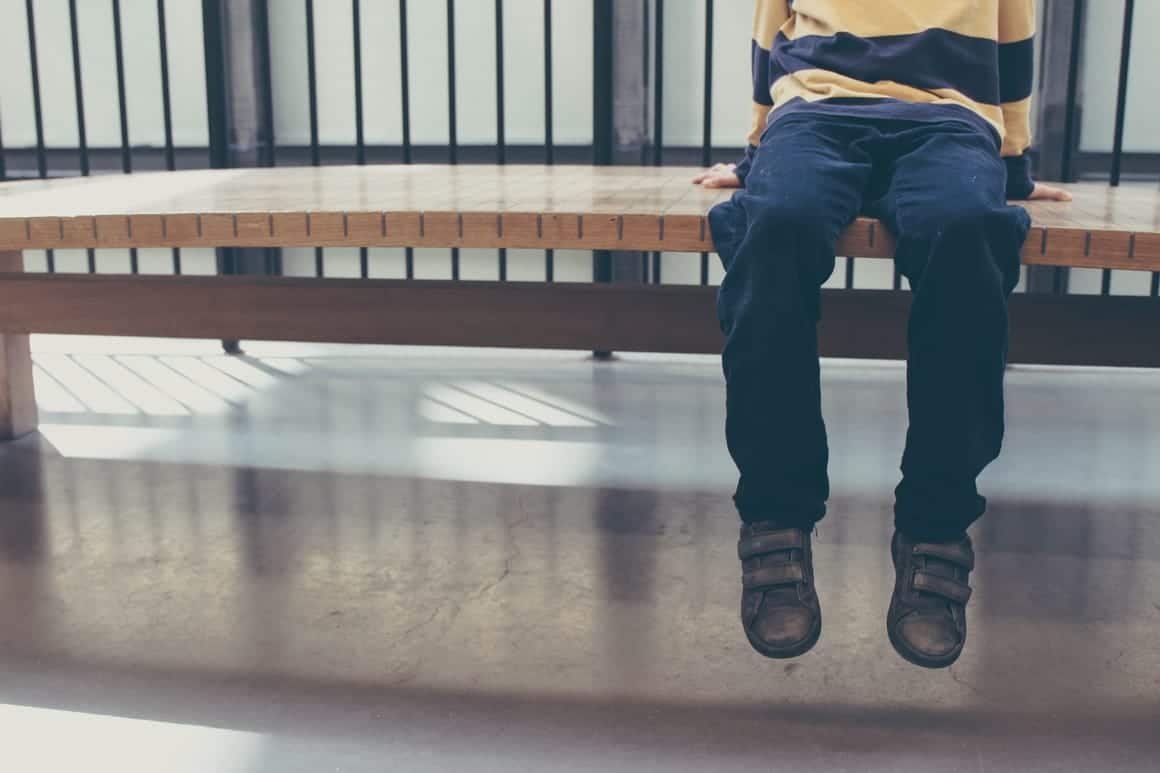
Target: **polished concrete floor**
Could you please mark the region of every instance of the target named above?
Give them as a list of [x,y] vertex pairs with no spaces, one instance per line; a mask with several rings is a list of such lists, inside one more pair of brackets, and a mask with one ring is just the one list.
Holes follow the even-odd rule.
[[968,651],[951,671],[913,669],[892,653],[883,628],[890,587],[890,494],[904,432],[903,371],[897,364],[829,363],[824,367],[835,495],[815,550],[826,627],[816,651],[794,662],[771,662],[751,652],[737,625],[736,523],[728,498],[733,473],[719,434],[723,419],[720,370],[710,358],[635,357],[600,364],[577,354],[249,345],[246,359],[220,357],[212,343],[57,339],[36,340],[43,433],[0,450],[0,753],[5,771],[668,771],[1137,771],[1160,769],[1160,372],[1016,369],[1009,376],[1009,451],[985,476],[993,510],[974,532],[980,558]]

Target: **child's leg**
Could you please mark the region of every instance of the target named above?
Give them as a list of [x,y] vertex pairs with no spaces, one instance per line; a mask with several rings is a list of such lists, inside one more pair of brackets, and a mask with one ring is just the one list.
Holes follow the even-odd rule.
[[828,450],[821,410],[816,328],[820,286],[833,271],[835,240],[858,213],[871,169],[869,157],[860,147],[871,130],[857,121],[791,115],[773,125],[764,138],[742,192],[709,214],[713,235],[727,272],[719,294],[719,318],[727,339],[723,357],[727,386],[727,443],[741,474],[735,500],[744,522],[775,521],[781,526],[810,530],[826,511]]
[[992,138],[968,127],[948,123],[907,133],[905,153],[898,158],[889,192],[876,208],[898,237],[897,262],[916,290],[909,328],[908,398],[910,423],[896,503],[896,526],[907,538],[920,542],[957,541],[984,511],[985,501],[976,490],[976,477],[999,454],[1004,430],[1003,380],[1007,351],[1007,299],[1019,279],[1019,253],[1030,222],[1022,208],[1007,206],[1004,196],[1006,175]]

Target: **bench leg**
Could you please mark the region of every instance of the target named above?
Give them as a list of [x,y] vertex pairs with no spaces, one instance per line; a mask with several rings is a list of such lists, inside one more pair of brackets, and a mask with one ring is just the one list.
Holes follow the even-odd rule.
[[[7,442],[36,431],[38,419],[33,383],[33,369],[28,334],[0,333],[0,442]],[[0,251],[0,272],[11,273],[23,271],[23,261],[21,253]]]

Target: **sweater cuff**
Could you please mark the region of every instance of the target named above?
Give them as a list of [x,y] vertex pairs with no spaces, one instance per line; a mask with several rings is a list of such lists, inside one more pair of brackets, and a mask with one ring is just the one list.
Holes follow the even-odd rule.
[[743,157],[736,165],[734,172],[744,185],[752,166],[757,147],[749,144],[746,149]]
[[1025,200],[1030,197],[1034,189],[1034,184],[1030,171],[1030,161],[1029,156],[1025,153],[1018,156],[1003,157],[1007,170],[1006,196],[1010,200]]

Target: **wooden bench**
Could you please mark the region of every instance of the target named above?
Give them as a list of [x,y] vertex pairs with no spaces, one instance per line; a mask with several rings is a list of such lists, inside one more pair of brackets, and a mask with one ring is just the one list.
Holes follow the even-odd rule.
[[[378,166],[179,172],[0,184],[0,343],[0,437],[11,438],[36,428],[27,333],[49,333],[437,345],[494,346],[705,353],[718,351],[721,342],[713,311],[714,288],[676,286],[289,279],[285,278],[47,275],[21,274],[23,250],[73,248],[367,246],[536,248],[692,252],[712,251],[705,213],[728,194],[691,186],[692,169],[660,168]],[[1153,188],[1076,185],[1074,204],[1031,204],[1034,226],[1022,255],[1028,265],[1160,271],[1160,195]],[[1065,363],[1089,361],[1074,352],[1086,335],[1101,364],[1160,365],[1160,303],[1151,298],[1065,298],[1021,296],[1012,308],[1016,331],[1013,360]],[[906,294],[843,290],[827,296],[821,335],[823,353],[847,357],[873,349],[877,357],[904,357]],[[890,258],[893,244],[881,225],[865,218],[854,223],[841,240],[838,254]]]

